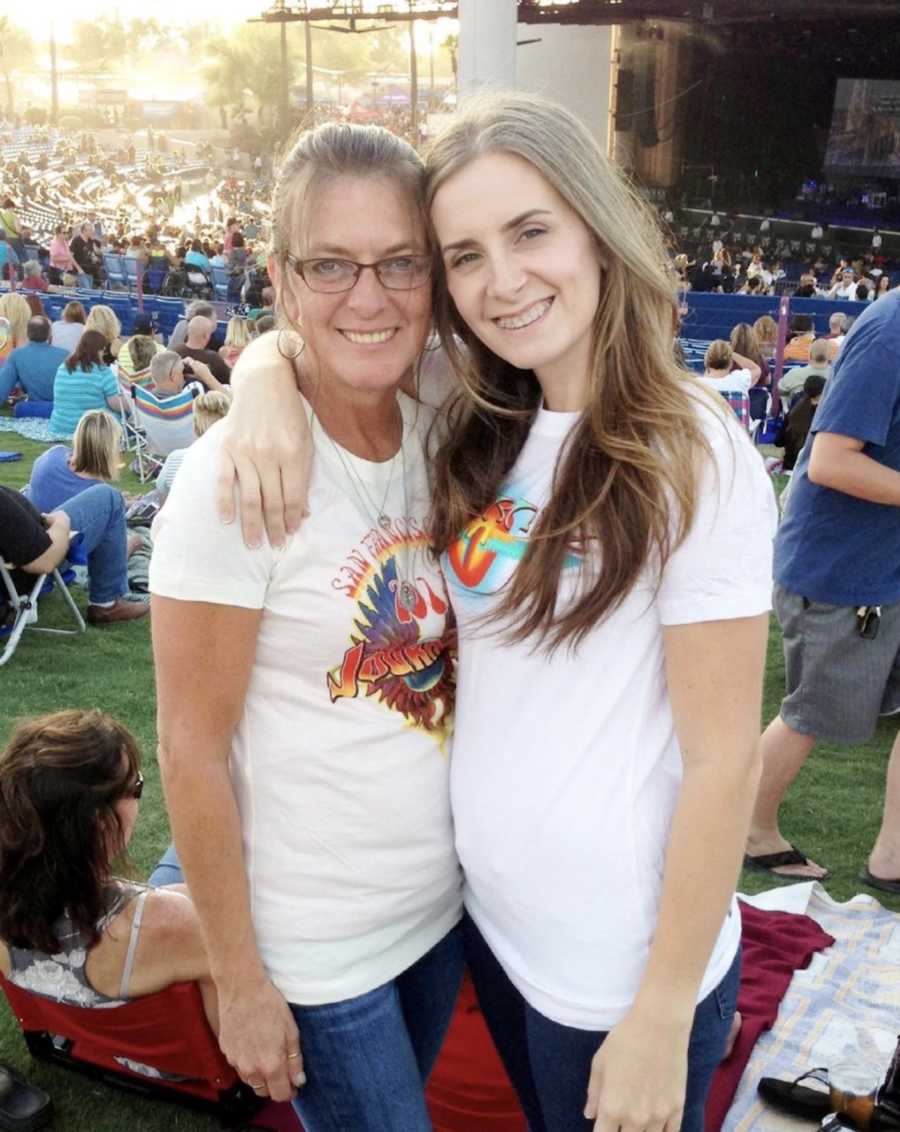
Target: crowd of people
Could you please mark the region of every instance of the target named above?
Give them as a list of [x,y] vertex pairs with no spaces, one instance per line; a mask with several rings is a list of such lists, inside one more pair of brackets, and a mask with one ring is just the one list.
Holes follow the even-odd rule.
[[[136,743],[121,724],[96,712],[64,712],[20,725],[0,759],[0,899],[0,970],[15,985],[77,1005],[112,1007],[183,977],[198,980],[223,1053],[258,1097],[292,1101],[308,1132],[428,1132],[425,1090],[468,965],[488,1027],[532,1132],[703,1130],[706,1094],[738,1026],[741,920],[734,893],[741,862],[775,876],[827,874],[779,830],[779,803],[817,739],[858,743],[900,702],[899,376],[900,292],[890,291],[847,328],[837,318],[825,339],[797,314],[783,358],[806,368],[783,374],[785,450],[797,462],[781,527],[771,478],[724,393],[771,392],[777,337],[770,317],[710,344],[699,380],[675,356],[679,300],[661,226],[577,118],[549,101],[516,93],[463,109],[422,158],[407,141],[379,127],[331,123],[301,134],[279,167],[269,222],[270,282],[253,324],[233,318],[219,351],[209,347],[216,311],[196,302],[164,346],[144,327],[127,341],[102,307],[69,311],[58,332],[18,294],[0,299],[14,345],[1,369],[42,390],[54,363],[52,422],[75,440],[36,461],[30,497],[0,488],[0,551],[23,583],[66,559],[76,530],[88,560],[89,619],[97,624],[146,615],[128,610],[126,503],[113,484],[130,382],[165,402],[197,377],[193,441],[162,469],[150,572],[160,765],[173,839],[147,887],[116,878],[110,862],[132,835],[143,785]],[[863,874],[867,885],[900,892],[900,826],[894,744],[883,827]],[[789,684],[779,717],[758,735],[773,579]],[[140,932],[145,962],[129,964]],[[152,947],[167,932],[179,946]]]
[[0,279],[14,278],[33,290],[55,285],[100,288],[111,284],[103,256],[111,255],[137,261],[146,289],[178,295],[202,293],[187,282],[187,268],[193,267],[206,276],[206,298],[213,294],[211,267],[225,267],[229,278],[228,300],[237,301],[244,289],[261,282],[265,269],[270,172],[261,160],[244,171],[229,151],[215,149],[208,141],[197,144],[193,155],[175,154],[148,130],[149,148],[137,151],[133,140],[103,150],[91,133],[71,134],[45,129],[30,130],[26,142],[0,148]]
[[659,214],[669,233],[667,243],[682,290],[690,291],[764,295],[787,292],[798,297],[872,301],[888,292],[900,279],[900,262],[890,255],[877,229],[869,246],[844,252],[835,236],[826,238],[820,225],[813,228],[807,240],[769,235],[770,220],[765,219],[751,232],[740,222],[714,213],[702,224],[689,228],[670,208],[661,208]]

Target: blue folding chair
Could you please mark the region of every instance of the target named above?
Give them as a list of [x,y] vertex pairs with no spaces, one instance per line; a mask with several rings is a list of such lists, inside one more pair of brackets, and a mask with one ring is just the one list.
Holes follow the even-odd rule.
[[216,299],[222,301],[227,301],[229,295],[230,277],[227,268],[220,266],[212,266],[211,269],[213,285]]
[[112,286],[127,287],[125,269],[122,257],[109,253],[105,253],[102,258],[104,268],[106,275],[106,281],[108,286]]

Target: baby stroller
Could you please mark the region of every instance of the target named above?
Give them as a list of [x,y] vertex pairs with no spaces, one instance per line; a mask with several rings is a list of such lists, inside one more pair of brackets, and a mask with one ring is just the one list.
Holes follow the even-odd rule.
[[184,281],[181,293],[183,297],[198,299],[213,298],[213,285],[211,280],[203,269],[195,265],[184,265]]

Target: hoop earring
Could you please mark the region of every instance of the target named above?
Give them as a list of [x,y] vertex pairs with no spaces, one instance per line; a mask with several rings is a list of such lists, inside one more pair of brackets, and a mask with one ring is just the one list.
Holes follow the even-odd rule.
[[277,338],[276,347],[280,355],[287,360],[294,361],[300,357],[305,350],[306,344],[305,340],[298,335],[295,336],[295,341],[299,339],[299,347],[292,352],[286,352],[282,347],[283,336],[285,335],[285,328],[280,328],[277,332]]

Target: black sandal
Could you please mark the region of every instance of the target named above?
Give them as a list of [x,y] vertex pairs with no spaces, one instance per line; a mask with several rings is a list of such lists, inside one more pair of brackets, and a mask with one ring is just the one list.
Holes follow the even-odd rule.
[[53,1106],[50,1096],[43,1090],[31,1085],[11,1067],[5,1064],[0,1066],[0,1128],[5,1132],[32,1132],[45,1126],[53,1117]]
[[792,845],[790,849],[770,854],[753,855],[745,854],[743,861],[744,868],[766,873],[778,879],[797,882],[808,880],[824,881],[830,877],[831,873],[827,869],[821,877],[806,877],[775,872],[776,868],[797,865],[810,867],[813,863],[808,856]]
[[758,1092],[761,1098],[773,1107],[794,1116],[818,1122],[831,1111],[829,1092],[806,1087],[799,1083],[805,1080],[812,1079],[828,1086],[828,1070],[824,1067],[818,1067],[808,1071],[790,1082],[768,1077],[762,1078],[758,1084]]

